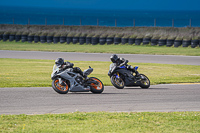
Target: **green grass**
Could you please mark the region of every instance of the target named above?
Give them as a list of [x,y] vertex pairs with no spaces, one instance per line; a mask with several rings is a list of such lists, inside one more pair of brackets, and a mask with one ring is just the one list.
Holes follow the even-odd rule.
[[40,132],[53,133],[57,132],[62,133],[88,133],[99,132],[103,133],[107,132],[130,133],[147,133],[154,132],[158,133],[162,132],[167,133],[196,133],[200,132],[200,112],[155,112],[140,112],[118,113],[112,112],[114,113],[104,112],[93,112],[87,113],[73,112],[75,113],[59,114],[55,114],[33,115],[0,115],[0,132],[27,132],[31,133]]
[[33,43],[23,42],[25,43],[19,42],[11,42],[7,41],[7,42],[0,41],[0,50],[16,50],[21,51],[19,50],[26,51],[51,51],[56,52],[54,51],[63,52],[76,52],[95,53],[109,53],[138,54],[144,54],[163,55],[179,55],[196,56],[200,56],[200,49],[199,47],[195,48],[187,47],[188,48],[178,47],[179,48],[171,47],[161,46],[141,45],[140,46],[134,45],[121,45],[123,44],[117,45],[113,45],[115,44],[109,45],[91,45],[83,44],[85,45],[73,44],[59,44],[61,43],[56,44],[50,43],[52,44],[44,43]]
[[[200,112],[142,112],[138,113],[134,112],[124,113],[94,112],[87,113],[73,112],[75,113],[59,114],[29,115],[0,115],[0,132],[31,132],[29,133],[36,132],[82,132],[80,133],[89,132],[116,132],[120,133],[129,132],[139,133],[140,132],[156,132],[179,133],[186,132],[193,133],[200,132]],[[187,55],[196,56],[200,55],[199,48],[171,48],[154,46],[116,45],[79,45],[69,44],[71,45],[63,44],[41,44],[14,42],[4,42],[0,41],[0,50],[15,50],[38,51],[57,51],[68,52],[111,53],[147,54]],[[51,87],[51,81],[50,77],[54,63],[54,60],[4,59],[0,59],[0,87]],[[151,84],[174,83],[187,83],[200,82],[200,66],[180,65],[161,64],[145,63],[128,63],[134,66],[139,66],[139,71],[149,77],[151,81]],[[111,85],[109,77],[107,75],[110,62],[103,62],[95,61],[97,62],[85,61],[73,61],[75,66],[79,66],[82,70],[87,69],[89,65],[95,69],[91,75],[103,80],[104,85]]]
[[[53,68],[54,62],[54,60],[46,60],[24,59],[7,59],[1,58],[0,61],[1,65],[0,66],[0,80],[1,82],[0,87],[50,87],[51,85],[51,73]],[[143,63],[129,63],[130,65],[135,66],[139,66],[139,67],[138,71],[148,76],[151,81],[151,84],[157,84],[178,83],[191,83],[200,82],[200,68],[199,66],[187,65],[177,65],[165,64]],[[109,66],[111,62],[89,61],[73,61],[74,65],[79,67],[83,70],[87,69],[89,65],[90,66],[94,69],[93,73],[88,76],[93,76],[99,78],[104,84],[105,85],[112,85],[109,78],[107,74],[109,69]]]

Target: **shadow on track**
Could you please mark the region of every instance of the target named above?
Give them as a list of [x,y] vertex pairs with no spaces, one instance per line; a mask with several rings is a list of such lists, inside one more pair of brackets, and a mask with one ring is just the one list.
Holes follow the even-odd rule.
[[165,90],[170,88],[153,88],[155,87],[151,88],[151,87],[147,89],[137,88],[139,87],[131,88],[133,87],[129,88],[125,88],[123,89],[134,90]]
[[72,93],[67,93],[71,95],[72,94],[84,94],[97,95],[106,95],[119,94],[129,94],[127,93],[112,93],[104,92],[106,93],[102,92],[101,94],[97,94],[84,92],[70,92]]

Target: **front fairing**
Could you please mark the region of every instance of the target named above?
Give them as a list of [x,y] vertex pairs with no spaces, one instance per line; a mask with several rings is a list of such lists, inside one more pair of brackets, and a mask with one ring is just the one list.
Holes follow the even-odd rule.
[[59,72],[59,69],[56,64],[55,66],[54,64],[53,68],[53,72],[51,74],[51,78],[53,78],[55,74]]
[[53,72],[59,71],[59,69],[56,64],[55,66],[54,64],[53,68]]
[[111,76],[111,75],[114,71],[116,68],[116,63],[111,63],[113,64],[110,64],[108,75]]

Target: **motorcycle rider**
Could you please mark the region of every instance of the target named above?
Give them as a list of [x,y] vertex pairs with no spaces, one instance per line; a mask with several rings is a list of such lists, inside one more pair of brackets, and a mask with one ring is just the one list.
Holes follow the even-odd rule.
[[[83,77],[84,77],[86,80],[87,76],[84,76],[82,70],[78,67],[73,67],[74,65],[74,64],[67,61],[68,62],[64,62],[64,59],[62,58],[58,58],[55,60],[55,64],[59,69],[60,70],[65,70],[69,68],[73,68],[73,73],[74,72],[78,73]],[[62,85],[64,85],[61,79],[59,77],[59,83]]]
[[128,70],[130,70],[137,75],[138,73],[136,70],[135,72],[135,68],[130,65],[127,64],[129,61],[123,58],[119,58],[116,54],[113,54],[113,56],[112,54],[110,58],[112,62],[116,64],[116,66],[121,67],[121,66],[125,66]]
[[56,66],[61,70],[64,70],[68,68],[73,68],[73,73],[74,72],[78,73],[85,78],[86,78],[83,74],[82,70],[78,67],[73,67],[74,65],[74,64],[67,61],[67,63],[66,61],[65,63],[63,58],[57,58],[55,61]]

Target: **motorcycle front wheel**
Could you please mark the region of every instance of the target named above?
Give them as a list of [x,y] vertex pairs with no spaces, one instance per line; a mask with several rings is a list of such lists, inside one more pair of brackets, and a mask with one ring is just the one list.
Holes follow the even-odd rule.
[[97,85],[96,83],[91,83],[90,87],[91,89],[92,94],[93,93],[97,93],[98,94],[102,93],[104,89],[104,85],[103,84],[98,78],[92,77],[91,76],[90,80],[97,81]]
[[54,79],[52,82],[52,87],[57,93],[62,94],[67,94],[69,90],[69,87],[68,85],[64,80],[63,83],[64,84],[66,85],[62,85],[60,84],[58,79]]
[[138,75],[140,76],[140,87],[144,89],[148,89],[150,86],[150,81],[147,76],[146,76],[143,74]]
[[124,83],[123,79],[119,77],[117,78],[114,73],[111,77],[111,82],[115,88],[116,87],[118,89],[123,89],[124,87]]

